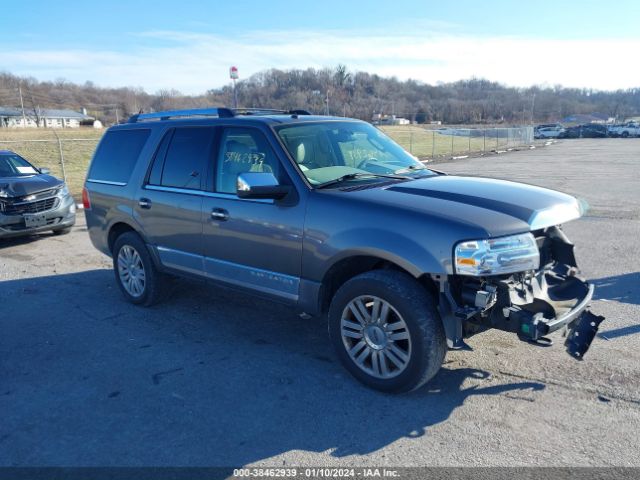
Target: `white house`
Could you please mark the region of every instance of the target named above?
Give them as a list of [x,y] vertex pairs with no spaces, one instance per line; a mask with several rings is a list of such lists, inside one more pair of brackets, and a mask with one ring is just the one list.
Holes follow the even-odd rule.
[[23,109],[8,107],[0,107],[0,128],[4,127],[11,128],[35,128],[39,127],[50,128],[79,128],[81,121],[92,120],[94,119],[82,112],[77,112],[72,110],[40,109],[36,112],[32,110]]
[[412,122],[408,119],[407,119],[393,115],[374,114],[372,120],[373,124],[384,125],[408,125]]

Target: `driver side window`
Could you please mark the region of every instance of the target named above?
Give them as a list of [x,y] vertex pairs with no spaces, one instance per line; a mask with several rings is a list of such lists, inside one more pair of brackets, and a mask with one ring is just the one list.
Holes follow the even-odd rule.
[[238,175],[247,172],[262,172],[273,173],[278,179],[279,175],[279,162],[263,134],[257,130],[242,128],[226,128],[222,136],[216,169],[216,191],[220,193],[236,194],[236,184]]

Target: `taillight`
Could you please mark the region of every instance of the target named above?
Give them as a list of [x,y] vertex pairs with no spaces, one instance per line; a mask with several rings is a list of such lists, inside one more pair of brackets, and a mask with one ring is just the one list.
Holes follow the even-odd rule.
[[84,187],[82,191],[82,199],[83,207],[86,211],[91,209],[91,204],[89,195],[88,191],[86,187]]

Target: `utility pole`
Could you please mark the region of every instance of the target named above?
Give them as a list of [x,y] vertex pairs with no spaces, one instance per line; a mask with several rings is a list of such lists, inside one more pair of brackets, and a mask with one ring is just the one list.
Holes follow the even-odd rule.
[[25,127],[27,126],[26,117],[24,106],[23,98],[22,93],[21,86],[19,86],[19,93],[21,104],[22,113],[23,119],[23,126]]
[[236,81],[238,80],[234,79],[233,80],[233,100],[234,108],[237,109],[238,107],[238,99]]
[[231,68],[230,66],[230,77],[232,81],[233,87],[233,106],[236,110],[238,107],[238,102],[237,89],[236,82],[239,77],[239,74],[238,69],[236,66],[232,66]]
[[327,89],[325,103],[326,101],[326,114],[328,117],[330,113],[328,112],[330,111],[329,106],[329,89]]
[[532,96],[531,111],[531,122],[532,126],[534,122],[534,114],[535,98],[536,94],[534,92]]

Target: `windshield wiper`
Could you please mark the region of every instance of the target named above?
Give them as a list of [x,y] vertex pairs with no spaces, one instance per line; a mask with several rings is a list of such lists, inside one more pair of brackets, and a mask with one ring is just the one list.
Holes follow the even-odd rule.
[[371,173],[359,172],[357,173],[353,173],[347,174],[332,180],[319,184],[315,186],[316,189],[320,189],[342,183],[349,180],[358,178],[367,177],[374,177],[389,178],[399,180],[412,180],[412,178],[410,177],[392,174],[381,174]]
[[413,173],[417,171],[428,170],[428,168],[423,166],[414,165],[410,165],[394,171],[394,174],[404,173],[409,172]]

